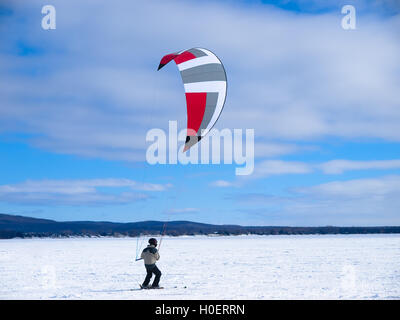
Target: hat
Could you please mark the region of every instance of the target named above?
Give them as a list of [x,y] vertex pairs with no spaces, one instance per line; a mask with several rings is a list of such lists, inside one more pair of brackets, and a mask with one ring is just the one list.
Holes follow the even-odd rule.
[[157,240],[154,238],[150,238],[148,242],[149,242],[150,245],[157,245]]

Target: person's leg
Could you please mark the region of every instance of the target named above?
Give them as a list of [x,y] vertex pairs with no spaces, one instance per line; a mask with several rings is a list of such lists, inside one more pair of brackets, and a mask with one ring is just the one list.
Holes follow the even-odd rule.
[[151,278],[152,277],[153,269],[154,268],[148,267],[146,265],[146,268],[147,274],[145,279],[142,285],[144,287],[148,286]]
[[153,287],[155,287],[159,285],[160,278],[161,276],[161,272],[157,267],[156,265],[151,272],[155,274],[155,278],[152,284]]

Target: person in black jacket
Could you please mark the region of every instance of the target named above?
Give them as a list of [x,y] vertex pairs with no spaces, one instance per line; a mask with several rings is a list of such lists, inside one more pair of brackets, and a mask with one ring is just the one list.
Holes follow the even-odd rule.
[[[157,241],[154,237],[149,240],[149,245],[142,251],[141,257],[144,261],[145,266],[147,274],[145,279],[140,288],[160,288],[159,283],[161,275],[161,271],[156,267],[156,262],[160,257],[158,250],[156,249]],[[151,286],[148,285],[153,274],[155,274],[155,278]]]

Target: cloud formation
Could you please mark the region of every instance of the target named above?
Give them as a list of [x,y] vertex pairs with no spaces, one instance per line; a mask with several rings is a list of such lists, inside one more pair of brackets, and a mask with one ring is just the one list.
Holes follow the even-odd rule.
[[307,163],[301,162],[292,161],[272,160],[266,160],[256,164],[255,167],[254,174],[249,176],[249,178],[258,178],[256,179],[265,178],[273,175],[294,174],[305,174],[313,172],[313,166]]
[[237,183],[224,180],[217,180],[210,183],[210,186],[222,188],[233,187],[239,186],[238,185]]
[[391,170],[400,169],[400,160],[396,159],[392,160],[379,160],[361,161],[339,159],[335,160],[320,163],[316,163],[276,160],[267,160],[256,163],[254,173],[245,179],[260,179],[275,175],[296,174],[307,174],[319,172],[330,175],[343,174],[349,171],[372,170]]
[[393,176],[387,176],[379,178],[363,179],[357,179],[345,181],[335,181],[318,185],[311,187],[294,189],[299,193],[306,194],[310,194],[321,197],[334,197],[338,199],[370,198],[373,197],[381,199],[384,197],[390,197],[395,195],[400,196],[400,176],[395,175]]
[[16,184],[0,185],[0,201],[15,204],[40,205],[85,205],[89,206],[98,205],[126,204],[149,198],[148,192],[156,192],[165,191],[173,186],[169,184],[163,184],[139,183],[135,181],[127,179],[93,179],[89,180],[45,180],[33,181],[29,180],[25,182]]
[[248,213],[250,219],[256,214],[259,225],[264,220],[273,225],[300,225],[304,226],[327,225],[351,226],[358,225],[395,225],[400,223],[400,216],[398,210],[400,206],[400,175],[393,175],[375,178],[363,179],[355,179],[344,181],[334,181],[309,187],[291,188],[286,196],[261,193],[252,193],[232,194],[228,198],[236,202],[241,213]]
[[[172,66],[163,73],[156,73],[159,58],[166,53],[194,46],[212,47],[224,63],[227,71],[229,86],[226,108],[217,124],[217,128],[255,128],[256,139],[269,141],[269,146],[260,144],[255,156],[265,157],[297,152],[296,141],[311,141],[329,136],[351,139],[355,137],[378,138],[400,142],[399,73],[395,71],[400,61],[400,46],[396,31],[400,26],[399,15],[387,16],[364,15],[358,29],[349,33],[340,27],[340,14],[336,12],[310,15],[299,15],[269,6],[234,6],[230,3],[162,1],[140,3],[124,2],[111,3],[103,0],[96,5],[74,1],[54,1],[59,22],[54,32],[41,30],[39,21],[42,2],[36,1],[10,3],[10,14],[0,17],[12,32],[5,35],[0,48],[0,73],[2,104],[0,108],[0,127],[2,132],[15,132],[29,134],[29,144],[55,152],[114,160],[135,161],[144,160],[146,131],[155,127],[167,129],[168,120],[178,120],[182,128],[186,123],[184,94],[177,71]],[[166,19],[165,11],[174,12],[174,19]],[[197,16],[202,16],[208,24],[198,23]]]
[[341,174],[347,171],[358,170],[381,170],[400,169],[400,159],[390,160],[363,161],[356,161],[339,159],[337,160],[333,160],[323,163],[319,165],[323,172],[327,174]]

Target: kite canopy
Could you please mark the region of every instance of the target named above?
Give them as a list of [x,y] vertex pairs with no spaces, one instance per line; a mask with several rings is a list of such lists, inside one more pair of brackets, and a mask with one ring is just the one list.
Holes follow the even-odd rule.
[[211,51],[201,48],[193,48],[191,49],[182,51],[166,55],[161,59],[158,69],[159,70],[171,61],[174,60],[180,71],[185,91],[187,107],[187,136],[183,152],[188,150],[210,131],[218,119],[225,103],[227,84],[225,70],[220,60]]

